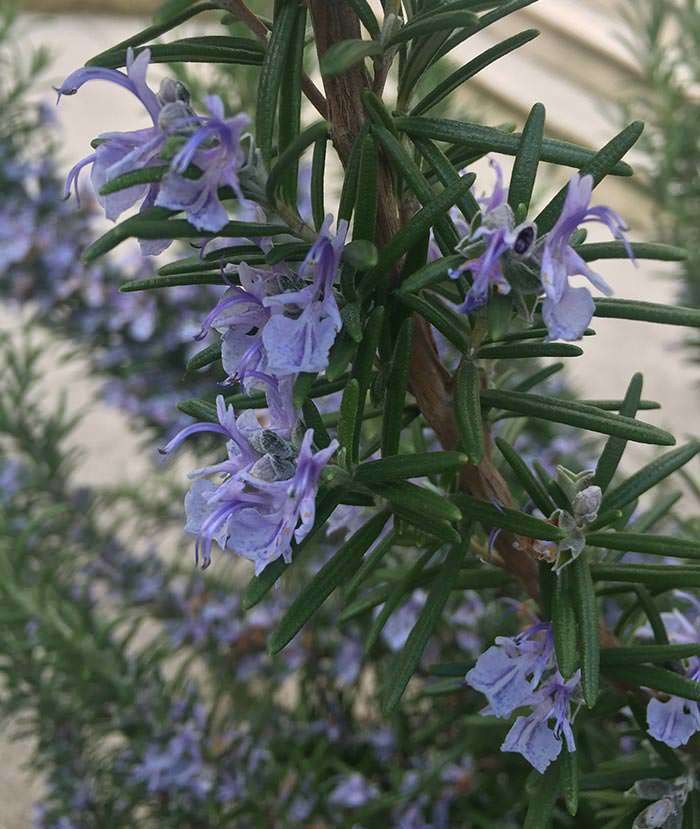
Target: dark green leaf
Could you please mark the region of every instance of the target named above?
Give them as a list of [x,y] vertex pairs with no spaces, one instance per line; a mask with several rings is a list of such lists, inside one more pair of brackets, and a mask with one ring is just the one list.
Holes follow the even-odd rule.
[[649,665],[638,666],[634,665],[615,665],[606,667],[605,673],[617,679],[642,687],[648,687],[667,694],[691,700],[700,702],[700,683],[694,681],[672,671]]
[[583,355],[583,350],[577,346],[566,343],[513,343],[502,345],[487,345],[480,348],[477,353],[479,358],[488,359],[519,359],[545,357],[575,357]]
[[426,602],[402,650],[398,653],[389,670],[386,684],[383,693],[382,708],[385,714],[391,713],[398,705],[411,677],[416,669],[424,650],[441,618],[451,591],[459,575],[461,565],[469,545],[468,536],[463,543],[450,549],[429,591]]
[[471,12],[458,11],[456,12],[438,13],[424,18],[414,23],[409,23],[399,30],[387,43],[387,48],[419,38],[423,38],[436,32],[449,31],[466,27],[473,29],[479,18]]
[[583,403],[512,391],[489,390],[482,392],[482,404],[515,412],[520,415],[539,418],[601,433],[620,437],[641,443],[661,445],[672,445],[676,442],[672,435],[658,428],[636,420],[604,411]]
[[383,46],[378,42],[373,40],[349,39],[336,42],[321,56],[320,65],[321,74],[325,77],[335,76],[343,73],[368,57],[380,57],[383,52]]
[[578,752],[569,752],[565,743],[560,754],[561,774],[561,787],[568,813],[572,816],[576,816],[578,810],[579,794],[579,773]]
[[584,552],[565,569],[571,569],[571,582],[577,623],[580,636],[581,654],[582,686],[584,699],[588,707],[592,708],[597,700],[599,689],[600,663],[600,652],[598,606],[588,561]]
[[586,535],[586,543],[591,546],[608,549],[662,556],[695,559],[700,559],[700,541],[661,535],[653,535],[646,533],[616,532],[594,532]]
[[190,359],[186,365],[186,370],[190,372],[203,368],[215,362],[221,358],[221,343],[214,343],[201,350]]
[[[372,483],[372,487],[392,504],[419,515],[423,515],[427,518],[433,518],[449,522],[455,522],[460,520],[462,516],[460,509],[445,497],[429,489],[402,480],[402,482],[376,485]],[[390,458],[383,462],[389,463],[395,459]]]
[[510,181],[508,197],[509,205],[515,214],[522,204],[527,212],[533,193],[542,148],[545,119],[545,108],[540,102],[533,106],[523,130],[516,156]]
[[[263,63],[264,51],[258,41],[248,38],[237,38],[222,36],[199,36],[201,37],[184,39],[165,44],[150,44],[149,46],[134,50],[137,55],[146,47],[150,50],[150,63],[193,63],[259,65]],[[125,66],[127,49],[114,48],[99,55],[92,59],[91,65],[109,68],[119,68]]]
[[470,352],[471,346],[466,319],[454,311],[437,297],[428,293],[415,294],[411,293],[404,294],[397,294],[401,303],[417,313],[439,331],[462,353]]
[[314,225],[317,232],[321,227],[325,219],[325,168],[327,144],[327,140],[323,138],[315,143],[314,147],[312,163],[311,190],[311,202]]
[[269,165],[272,158],[276,114],[278,98],[282,87],[284,74],[288,69],[289,52],[292,45],[295,27],[300,8],[294,0],[284,0],[277,6],[272,32],[270,37],[259,77],[255,127],[256,143],[262,152],[263,160]]
[[594,300],[595,306],[594,316],[609,318],[634,320],[689,327],[700,328],[700,309],[623,299],[605,298],[598,298]]
[[561,780],[560,761],[558,760],[549,765],[544,774],[540,775],[533,771],[532,776],[535,781],[535,787],[527,801],[528,805],[527,812],[523,825],[523,829],[550,829],[554,807],[559,796]]
[[[587,262],[610,259],[629,259],[627,245],[620,241],[582,244],[576,247],[576,252]],[[636,259],[648,259],[656,261],[682,261],[688,258],[687,251],[681,248],[669,245],[656,243],[634,243],[629,243]]]
[[315,575],[294,601],[270,637],[268,644],[269,651],[273,654],[277,653],[286,646],[333,592],[340,585],[351,577],[358,569],[367,550],[376,539],[386,523],[389,513],[383,512],[376,515],[354,534]]
[[552,621],[557,665],[563,677],[568,680],[575,672],[578,663],[577,640],[577,626],[574,606],[570,566],[562,570],[557,576],[552,597],[551,620]]
[[460,364],[456,376],[454,399],[455,414],[462,446],[472,464],[477,465],[481,462],[484,454],[484,438],[480,399],[481,378],[479,370],[476,364],[465,357]]
[[132,292],[146,290],[151,290],[169,287],[185,285],[221,285],[225,284],[222,277],[219,273],[185,274],[187,273],[170,276],[160,276],[143,279],[133,280],[123,283],[120,287],[120,292]]
[[[398,130],[405,132],[412,138],[432,139],[466,147],[477,153],[499,152],[508,155],[517,155],[522,135],[515,133],[509,133],[499,129],[466,122],[420,117],[400,117],[393,120]],[[543,139],[541,160],[570,167],[582,167],[591,161],[595,155],[592,151],[566,142],[550,139]],[[620,175],[631,175],[631,168],[627,164],[620,162],[614,169],[614,173]]]
[[386,457],[398,454],[400,443],[400,437],[403,425],[403,416],[409,373],[413,322],[409,317],[402,324],[396,339],[389,373],[384,405],[384,414],[382,424],[382,456]]
[[563,535],[562,531],[557,527],[539,519],[512,509],[495,506],[467,495],[459,494],[455,498],[464,516],[475,521],[479,522],[488,528],[497,527],[530,538],[557,541],[561,539]]
[[429,263],[413,273],[404,280],[397,292],[402,295],[417,292],[425,288],[431,287],[449,278],[448,275],[449,270],[458,266],[464,262],[464,257],[457,255],[445,257]]
[[379,174],[378,163],[378,154],[373,135],[369,133],[364,137],[361,146],[357,183],[357,194],[355,206],[355,219],[353,229],[353,240],[366,240],[374,243],[376,231],[376,220],[378,207],[377,200],[377,183]]
[[415,116],[423,114],[468,80],[503,56],[516,49],[538,36],[538,30],[529,29],[498,43],[467,63],[433,88],[411,110],[410,115]]
[[668,452],[655,459],[629,478],[608,492],[604,498],[603,508],[607,510],[616,509],[621,509],[652,488],[693,459],[700,451],[700,440],[691,442]]
[[591,566],[591,572],[594,580],[643,584],[654,590],[660,591],[677,588],[700,587],[700,568],[663,565],[643,565],[639,564],[609,565],[601,565],[597,564]]
[[540,481],[536,478],[520,455],[502,437],[496,437],[495,442],[499,450],[506,460],[535,506],[546,516],[550,516],[555,511],[556,506]]
[[270,173],[267,184],[267,197],[273,203],[276,192],[282,183],[286,172],[291,168],[295,169],[301,156],[307,148],[318,141],[327,139],[329,127],[327,121],[318,121],[307,128],[292,141],[282,152]]
[[[618,437],[610,437],[607,442],[599,458],[596,468],[593,483],[601,488],[604,493],[612,480],[618,467],[627,445],[627,441]],[[643,376],[637,372],[633,377],[629,384],[623,404],[619,411],[621,415],[634,418],[639,408],[643,385]]]
[[450,472],[457,472],[469,460],[464,454],[454,451],[437,451],[435,452],[419,453],[393,456],[360,464],[356,470],[355,477],[358,482],[369,485],[380,484],[392,481],[428,476]]
[[618,665],[635,665],[645,663],[657,663],[661,664],[683,659],[688,659],[694,657],[700,657],[700,644],[660,645],[646,645],[623,647],[610,647],[601,649],[601,665],[609,666]]
[[[583,164],[580,169],[581,176],[591,175],[595,186],[601,182],[606,176],[619,170],[621,160],[634,145],[642,134],[644,127],[642,122],[637,121],[630,124],[609,142],[588,161]],[[549,231],[555,224],[562,210],[568,190],[568,184],[548,203],[535,220],[540,235]]]

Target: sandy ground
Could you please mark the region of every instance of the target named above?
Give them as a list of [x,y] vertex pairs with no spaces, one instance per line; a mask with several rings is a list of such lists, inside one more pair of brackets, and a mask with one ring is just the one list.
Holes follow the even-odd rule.
[[[646,377],[645,396],[663,402],[663,411],[649,413],[649,421],[673,430],[680,438],[698,425],[692,414],[697,406],[697,369],[689,364],[680,349],[684,335],[682,329],[645,326],[641,323],[595,320],[598,336],[586,340],[584,356],[570,362],[570,375],[584,397],[619,397],[633,372],[642,371]],[[70,405],[83,408],[89,401],[89,414],[76,436],[87,457],[80,471],[84,483],[100,484],[118,477],[137,481],[147,463],[137,450],[138,442],[119,413],[93,401],[95,387],[78,365],[66,368],[58,357],[52,376],[52,388],[68,388]],[[48,20],[27,19],[28,41],[49,45],[55,58],[50,80],[54,84],[89,57],[141,28],[139,19],[88,16],[83,14]],[[104,84],[87,86],[76,98],[64,100],[59,111],[64,134],[63,161],[67,167],[88,152],[89,141],[97,132],[135,128],[144,125],[138,103],[123,91]],[[503,66],[486,71],[485,83],[505,85],[519,92],[522,107],[543,99],[552,113],[565,103],[570,124],[595,124],[595,134],[612,135],[615,127],[606,125],[600,107],[592,107],[588,95],[560,77],[553,79],[539,64],[530,66],[527,85],[520,83],[524,69],[517,62],[509,64],[507,59]],[[27,755],[27,746],[0,742],[0,752],[5,760],[0,775],[0,829],[23,829],[30,825],[30,805],[39,785],[22,767]],[[599,268],[619,296],[671,303],[677,293],[671,269],[643,263],[636,269],[626,262]],[[600,199],[608,200],[630,220],[633,238],[645,239],[653,230],[653,216],[635,188],[617,182],[611,187],[600,189]],[[0,308],[0,330],[17,330],[22,322]],[[630,459],[639,460],[649,456],[649,449],[635,446]],[[543,0],[542,7],[563,0]],[[501,101],[495,109],[499,113],[504,105]]]

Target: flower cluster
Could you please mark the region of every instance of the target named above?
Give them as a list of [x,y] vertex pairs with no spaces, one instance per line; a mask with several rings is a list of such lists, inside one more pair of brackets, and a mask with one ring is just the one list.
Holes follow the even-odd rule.
[[[301,541],[314,525],[315,501],[322,471],[339,445],[334,441],[326,448],[316,452],[312,449],[313,431],[308,429],[299,443],[297,430],[289,422],[275,418],[275,414],[285,415],[286,406],[277,411],[271,406],[272,422],[264,429],[251,409],[236,417],[232,405],[227,407],[221,395],[217,399],[218,423],[197,423],[182,430],[161,451],[167,455],[191,435],[206,432],[222,435],[227,441],[228,459],[216,465],[197,470],[190,476],[195,479],[186,498],[187,530],[197,536],[197,559],[201,556],[203,568],[211,562],[211,548],[214,541],[223,549],[230,549],[254,562],[257,575],[270,563],[280,557],[290,562],[292,540]],[[224,475],[224,481],[218,485],[207,478],[213,475]]]
[[541,774],[559,755],[564,741],[569,752],[576,750],[572,727],[573,715],[571,709],[577,702],[580,680],[579,670],[567,681],[562,677],[557,667],[551,623],[537,623],[515,637],[497,637],[496,642],[480,656],[474,668],[467,673],[466,680],[470,686],[486,695],[489,704],[482,714],[508,718],[516,709],[527,707],[532,709],[528,716],[518,716],[501,746],[502,751],[519,753]]
[[[126,72],[98,67],[81,68],[69,75],[57,90],[59,97],[75,94],[85,83],[96,80],[108,81],[128,90],[142,103],[153,125],[136,131],[106,133],[98,136],[96,149],[73,167],[68,176],[65,190],[75,187],[77,194],[80,172],[90,166],[93,186],[108,219],[115,220],[124,212],[138,203],[141,211],[153,205],[183,212],[193,226],[206,233],[217,233],[228,222],[228,215],[219,197],[219,188],[229,186],[241,203],[245,201],[239,182],[239,173],[247,159],[240,140],[250,120],[243,114],[226,119],[221,100],[215,95],[207,99],[208,115],[198,115],[191,109],[189,92],[182,84],[171,79],[164,79],[157,94],[147,85],[146,77],[151,51],[145,48],[136,55],[130,47],[127,52]],[[123,175],[163,164],[170,165],[162,181],[134,185],[108,194],[101,194],[103,187]],[[141,240],[143,253],[154,254],[164,251],[173,240]]]
[[470,258],[461,266],[449,272],[454,279],[467,271],[471,272],[472,283],[461,310],[469,313],[484,305],[488,300],[491,287],[501,294],[508,294],[512,289],[506,273],[512,262],[526,263],[533,273],[538,274],[543,294],[542,316],[551,340],[563,339],[568,341],[580,339],[589,325],[595,309],[589,288],[571,286],[569,278],[578,275],[584,276],[602,293],[608,295],[613,292],[602,277],[590,268],[574,245],[575,234],[587,223],[597,222],[607,227],[615,238],[625,243],[628,256],[634,261],[633,251],[624,234],[627,228],[620,216],[608,207],[590,207],[593,185],[593,176],[576,174],[569,182],[565,201],[559,217],[553,228],[543,237],[537,238],[537,225],[526,221],[516,225],[513,211],[507,201],[507,191],[503,184],[503,175],[498,162],[491,160],[496,176],[496,183],[490,196],[481,198],[480,225],[462,238],[457,250],[467,256],[477,243],[485,244],[485,250],[476,258]]

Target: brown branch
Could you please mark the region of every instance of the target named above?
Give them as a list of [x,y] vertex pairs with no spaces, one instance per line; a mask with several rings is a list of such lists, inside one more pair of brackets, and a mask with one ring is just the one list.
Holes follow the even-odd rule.
[[[267,45],[269,32],[264,22],[248,8],[242,0],[219,0],[219,5],[247,26],[250,30],[263,44]],[[328,106],[326,100],[309,76],[303,73],[302,78],[302,88],[308,99],[324,119],[328,118]]]
[[[411,358],[410,387],[422,413],[445,449],[455,448],[460,443],[454,414],[451,377],[440,361],[428,323],[416,315]],[[353,144],[365,120],[362,92],[371,85],[363,64],[359,64],[336,76],[324,79],[334,144],[342,163],[346,164]],[[334,44],[340,40],[360,38],[361,34],[359,22],[356,15],[344,0],[308,0],[319,58]],[[497,542],[498,563],[517,578],[530,596],[536,599],[539,595],[538,573],[531,540],[500,533]],[[378,179],[377,243],[380,247],[386,244],[416,209],[412,202],[401,205],[395,193],[388,163],[380,164]],[[508,487],[491,460],[491,440],[487,434],[487,451],[484,459],[478,466],[466,465],[461,478],[461,488],[477,498],[507,506],[512,506],[512,498]],[[398,271],[389,276],[393,284],[398,277]]]

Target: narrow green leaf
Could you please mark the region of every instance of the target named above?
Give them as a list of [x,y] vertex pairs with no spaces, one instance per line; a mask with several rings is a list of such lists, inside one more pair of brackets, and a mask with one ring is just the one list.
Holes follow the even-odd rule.
[[556,363],[538,370],[518,383],[513,389],[515,392],[527,392],[548,379],[555,374],[564,368],[564,363]]
[[318,121],[304,130],[284,149],[270,173],[267,184],[267,195],[269,200],[273,202],[277,191],[282,184],[285,174],[290,168],[295,170],[300,157],[308,147],[320,140],[326,140],[328,136],[329,126],[326,121]]
[[[688,257],[687,251],[679,247],[657,243],[639,243],[631,242],[630,246],[636,259],[647,259],[655,261],[685,261]],[[611,259],[629,259],[628,247],[623,241],[582,244],[576,247],[576,252],[587,262]]]
[[[345,246],[343,253],[343,261],[351,266],[358,271],[364,271],[376,266],[378,259],[378,254],[377,249],[373,242],[361,238],[357,238]],[[357,230],[357,216],[354,230]]]
[[394,546],[396,538],[396,533],[392,530],[385,537],[380,540],[371,554],[364,559],[360,568],[354,575],[344,590],[343,595],[344,600],[347,604],[353,599],[359,588],[367,579],[371,577]]
[[186,371],[191,372],[205,367],[215,362],[221,358],[221,343],[213,343],[200,351],[191,358],[186,365]]
[[601,548],[669,557],[675,557],[693,559],[700,559],[700,541],[661,535],[654,535],[646,533],[616,532],[595,532],[587,535],[586,540],[587,545]]
[[312,428],[314,435],[314,443],[318,449],[323,449],[329,446],[331,442],[330,436],[323,422],[322,416],[313,401],[307,398],[303,401],[302,410],[303,420],[306,428]]
[[[674,491],[656,501],[649,510],[644,512],[631,524],[630,529],[639,533],[645,533],[651,529],[655,524],[669,514],[672,509],[684,495],[678,491]],[[594,524],[590,529],[599,529]]]
[[[522,134],[506,132],[500,129],[467,122],[421,117],[397,117],[393,120],[398,129],[413,138],[439,140],[458,146],[468,147],[471,151],[479,153],[497,152],[515,156],[518,151]],[[544,139],[542,143],[542,152],[540,160],[575,168],[582,167],[591,162],[595,155],[592,151],[569,143],[552,139]],[[631,175],[631,167],[620,161],[613,170],[614,174],[627,176]]]
[[515,343],[502,345],[484,345],[477,352],[478,357],[484,359],[523,359],[547,357],[575,357],[583,355],[583,351],[580,347],[565,343]]
[[217,273],[211,274],[181,274],[170,276],[161,276],[127,281],[120,286],[119,290],[124,293],[178,286],[185,285],[221,285],[225,284],[220,274]]
[[369,485],[380,484],[393,481],[453,472],[457,472],[468,462],[468,458],[462,453],[454,451],[437,451],[433,452],[399,455],[363,463],[356,468],[355,478],[358,482]]
[[[381,143],[385,152],[394,165],[399,176],[404,179],[423,206],[429,205],[435,195],[434,191],[411,156],[406,152],[398,138],[393,135],[388,129],[375,125],[372,130]],[[454,227],[447,215],[436,217],[434,224],[435,228],[436,240],[444,255],[452,251],[459,240]]]
[[616,487],[608,491],[603,500],[603,509],[608,510],[622,508],[655,486],[694,458],[700,451],[700,440],[691,442],[668,452],[655,459]]
[[584,699],[589,709],[594,706],[598,698],[600,670],[600,651],[598,605],[587,557],[584,552],[570,564],[572,589],[577,623],[580,636],[581,654],[582,686]]
[[[444,496],[424,487],[413,484],[405,481],[391,483],[377,484],[370,485],[393,505],[397,505],[416,514],[449,522],[455,522],[461,520],[462,514],[459,508]],[[390,458],[383,462],[389,463],[395,459]]]
[[413,590],[412,584],[419,578],[431,558],[435,555],[436,549],[430,548],[424,552],[408,570],[406,574],[393,585],[380,611],[374,619],[365,639],[364,652],[367,656],[374,649],[384,627],[395,610],[409,598]]
[[100,187],[99,195],[106,196],[137,185],[153,183],[161,181],[171,167],[166,164],[164,165],[156,165],[129,171],[108,181]]
[[635,665],[645,663],[657,663],[662,664],[678,660],[700,657],[700,644],[664,645],[655,644],[624,647],[618,647],[602,648],[601,653],[601,665],[609,666],[618,665]]
[[[672,445],[676,442],[672,435],[658,428],[631,418],[603,411],[592,406],[578,402],[512,391],[496,390],[482,391],[482,404],[515,412],[528,417],[535,417],[592,431],[620,437],[641,443],[661,445]],[[611,504],[606,504],[607,508],[612,508]]]
[[449,31],[462,28],[473,28],[478,22],[478,17],[469,11],[456,11],[458,12],[437,13],[426,17],[419,21],[405,25],[387,42],[387,48],[392,47],[419,38],[423,38],[436,32]]
[[365,125],[365,128],[359,133],[354,142],[347,162],[345,168],[345,173],[338,208],[338,221],[344,220],[349,221],[351,218],[354,210],[358,183],[358,174],[361,152],[364,139],[368,132],[369,127]]
[[440,102],[461,85],[500,58],[519,48],[539,35],[539,31],[535,29],[529,29],[505,40],[490,48],[467,63],[433,88],[411,109],[410,116],[416,116],[421,115]]
[[[221,36],[199,36],[201,37],[184,39],[165,44],[154,44],[133,50],[138,54],[148,47],[150,53],[150,63],[198,63],[252,65],[263,65],[264,51],[258,42],[250,38],[237,38]],[[109,68],[119,68],[126,65],[126,49],[113,48],[92,59],[91,65]]]
[[355,219],[353,229],[353,240],[367,240],[374,243],[376,231],[376,220],[378,207],[377,200],[378,160],[377,146],[371,133],[362,138],[357,183],[357,191],[355,213]]
[[[244,610],[249,610],[263,600],[268,593],[283,574],[293,564],[287,564],[280,558],[265,566],[264,570],[258,575],[253,577],[243,592],[241,604]],[[299,543],[292,541],[293,560],[298,561],[312,544],[339,503],[341,494],[338,489],[328,491],[317,499],[316,516],[313,527],[304,539]]]
[[495,442],[499,450],[515,474],[518,480],[534,504],[545,516],[549,516],[555,511],[556,507],[543,485],[533,474],[523,459],[506,440],[500,437],[496,437]]
[[382,45],[374,40],[349,39],[335,42],[322,56],[320,62],[320,71],[325,78],[341,74],[345,72],[368,57],[380,57],[384,51]]
[[367,550],[376,539],[388,520],[388,512],[381,512],[373,517],[349,539],[315,575],[294,601],[270,637],[267,648],[271,654],[276,654],[288,644],[339,585],[348,580],[358,569]]
[[[426,172],[426,178],[434,172],[444,188],[459,180],[460,172],[452,163],[445,153],[435,144],[430,140],[414,140],[414,145],[423,157],[431,166]],[[466,219],[470,221],[480,212],[480,205],[472,193],[468,191],[459,198],[455,203]]]
[[465,357],[457,370],[455,388],[454,401],[455,415],[462,446],[472,464],[479,465],[484,455],[484,437],[480,398],[481,381],[479,369],[475,363]]
[[565,743],[560,754],[561,774],[561,787],[568,813],[572,816],[576,816],[578,810],[579,798],[579,781],[580,777],[577,751],[569,752]]
[[449,278],[448,273],[449,270],[458,266],[463,263],[464,257],[457,255],[445,257],[429,263],[419,269],[406,278],[402,283],[397,293],[403,295],[411,293],[415,293],[425,288],[429,288],[442,282]]
[[459,575],[461,565],[469,545],[468,537],[464,543],[453,547],[448,553],[429,591],[426,602],[403,648],[397,655],[388,673],[388,678],[383,692],[382,709],[385,714],[390,714],[398,705],[411,677],[416,669],[424,650],[440,620],[451,591]]
[[256,135],[256,144],[260,148],[264,161],[269,165],[273,155],[273,145],[278,97],[283,83],[284,74],[287,70],[290,48],[293,42],[294,31],[300,7],[294,0],[283,0],[277,7],[273,26],[258,81],[258,90],[255,131]]
[[522,204],[527,211],[529,207],[533,192],[541,154],[544,135],[545,115],[545,107],[540,103],[536,103],[530,113],[522,133],[511,176],[508,197],[509,205],[515,214]]
[[500,528],[530,538],[557,541],[561,539],[563,534],[560,528],[534,517],[509,508],[495,506],[467,495],[460,494],[454,497],[465,517],[479,522],[488,528]]
[[462,353],[470,352],[471,346],[469,331],[465,318],[454,311],[437,297],[433,295],[424,293],[418,294],[409,293],[405,294],[396,294],[403,305],[417,313],[439,331]]
[[568,680],[575,672],[578,663],[577,640],[577,626],[574,605],[570,566],[562,570],[557,576],[552,597],[551,622],[552,620],[557,665],[563,677]]
[[[622,159],[638,140],[643,131],[645,125],[641,122],[637,121],[630,124],[609,142],[588,161],[583,164],[580,169],[580,175],[591,175],[595,186],[601,182],[606,176],[617,171]],[[549,231],[555,224],[562,210],[568,190],[568,184],[548,203],[535,220],[540,235]]]
[[379,25],[372,9],[366,0],[347,0],[348,5],[350,5],[372,38],[378,39],[381,33]]
[[700,328],[700,309],[623,299],[605,298],[598,298],[594,300],[595,306],[594,316],[609,318],[634,320],[696,328]]
[[386,458],[398,454],[403,423],[403,415],[409,374],[413,324],[412,319],[408,317],[402,324],[396,339],[389,373],[386,393],[384,403],[384,414],[382,422],[382,456]]
[[639,666],[635,665],[615,665],[606,667],[606,674],[623,681],[642,687],[648,687],[664,693],[695,701],[700,701],[700,683],[672,671],[650,665]]
[[420,209],[403,228],[396,233],[380,253],[380,259],[376,270],[378,274],[384,274],[405,254],[414,246],[439,218],[449,211],[461,195],[469,191],[475,179],[474,173],[461,176],[459,181],[443,190],[428,204]]
[[554,807],[559,796],[561,780],[560,761],[558,760],[549,765],[544,774],[540,775],[533,771],[531,776],[535,779],[535,788],[527,799],[528,806],[523,829],[549,829],[553,816]]
[[277,154],[279,160],[271,172],[281,177],[272,183],[268,180],[268,198],[273,205],[275,193],[279,186],[285,203],[296,206],[298,202],[299,159],[306,147],[300,140],[303,91],[304,59],[307,13],[306,7],[302,6],[297,14],[287,56],[287,68],[282,77],[282,85],[279,92],[278,119],[279,124]]
[[181,12],[162,20],[155,25],[150,26],[125,40],[120,42],[109,49],[95,56],[86,62],[86,66],[102,66],[101,60],[108,53],[119,50],[124,50],[128,48],[142,45],[158,37],[199,14],[206,11],[217,11],[221,9],[216,3],[202,2],[192,4]]
[[[598,486],[605,492],[612,480],[618,467],[627,445],[627,441],[618,437],[610,437],[607,442],[599,458],[596,468],[593,483]],[[623,404],[619,411],[621,415],[634,418],[639,408],[643,385],[643,376],[637,372],[633,377],[629,384]]]
[[606,581],[643,584],[656,591],[660,591],[677,588],[700,587],[700,568],[663,565],[633,565],[629,564],[617,565],[601,565],[597,564],[591,566],[591,573],[595,581]]
[[228,223],[216,234],[199,230],[187,221],[182,219],[166,219],[173,212],[163,208],[154,207],[129,218],[115,226],[88,247],[83,254],[83,261],[88,263],[108,252],[128,238],[151,239],[186,239],[221,236],[252,238],[290,234],[290,229],[284,226],[232,221]]
[[327,145],[327,139],[323,138],[315,142],[312,160],[311,191],[311,203],[314,225],[317,232],[321,227],[325,219],[325,168]]
[[349,457],[352,457],[355,432],[358,427],[359,401],[360,389],[358,379],[354,378],[348,382],[344,391],[340,408],[340,418],[337,430],[338,439],[340,443],[341,447],[345,449]]
[[358,347],[357,355],[353,365],[353,377],[357,379],[359,385],[358,414],[353,445],[352,457],[355,461],[359,454],[362,420],[367,394],[371,385],[375,358],[384,322],[384,310],[381,306],[374,309],[368,317],[362,342]]

